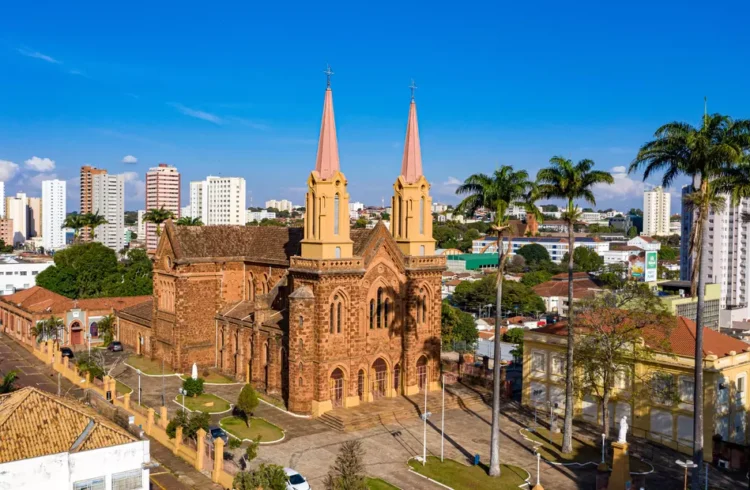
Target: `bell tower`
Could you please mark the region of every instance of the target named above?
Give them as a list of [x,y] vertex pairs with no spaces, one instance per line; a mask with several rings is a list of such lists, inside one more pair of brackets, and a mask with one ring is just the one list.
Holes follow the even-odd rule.
[[323,112],[315,170],[312,171],[307,181],[308,189],[305,202],[306,208],[304,223],[304,238],[301,243],[301,256],[307,258],[327,259],[336,258],[351,258],[353,253],[353,243],[350,237],[349,206],[349,195],[347,191],[347,181],[339,166],[339,158],[330,78],[333,73],[328,66],[327,72],[327,87],[325,94]]
[[394,195],[392,199],[392,216],[390,229],[399,247],[405,255],[416,256],[430,256],[435,254],[435,241],[432,234],[432,199],[429,193],[430,186],[422,172],[422,164],[416,106],[414,95],[415,85],[413,81],[410,87],[412,92],[407,127],[401,172],[394,185]]

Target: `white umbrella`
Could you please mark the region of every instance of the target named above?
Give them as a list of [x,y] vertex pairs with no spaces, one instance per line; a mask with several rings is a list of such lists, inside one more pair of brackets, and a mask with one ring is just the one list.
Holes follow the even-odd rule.
[[197,380],[198,378],[198,370],[197,363],[194,363],[192,369],[192,379]]

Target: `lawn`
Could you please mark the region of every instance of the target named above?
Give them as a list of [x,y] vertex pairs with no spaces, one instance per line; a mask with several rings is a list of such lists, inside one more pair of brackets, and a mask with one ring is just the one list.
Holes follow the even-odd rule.
[[[218,413],[230,410],[231,406],[229,402],[215,395],[205,393],[196,397],[184,396],[185,406],[192,411],[198,411],[208,413]],[[183,401],[183,396],[179,395],[174,400],[181,405]]]
[[[154,361],[142,356],[132,355],[127,358],[126,363],[137,370],[139,370],[143,373],[149,375],[162,375],[162,363],[159,361]],[[171,375],[175,373],[165,362],[163,374],[166,375]]]
[[366,483],[369,490],[399,490],[399,488],[381,479],[377,478],[372,478],[366,477]]
[[[598,446],[592,442],[584,439],[573,438],[573,452],[569,454],[565,454],[561,452],[562,442],[562,433],[553,434],[550,442],[550,434],[547,429],[537,428],[533,433],[525,429],[521,433],[526,437],[542,444],[538,450],[543,458],[549,461],[566,464],[573,463],[581,463],[592,462],[597,463],[601,461],[601,446]],[[630,459],[630,472],[647,472],[652,470],[651,466],[631,456]],[[608,462],[611,467],[611,453],[610,451]]]
[[478,466],[468,466],[453,460],[447,459],[441,463],[438,457],[429,456],[425,467],[421,462],[414,460],[409,460],[409,466],[416,472],[457,490],[516,490],[528,479],[528,473],[520,467],[505,465],[501,465],[501,477],[490,477],[487,473],[486,467],[482,465]]
[[[216,384],[225,384],[238,383],[234,380],[217,372],[209,371],[209,375],[205,377],[202,373],[199,377],[203,379],[205,383]],[[184,380],[191,376],[186,374],[180,377]]]
[[220,419],[220,426],[232,435],[240,439],[255,440],[259,435],[261,438],[261,442],[272,442],[281,439],[284,435],[282,430],[277,426],[259,418],[251,418],[250,427],[248,427],[244,420],[238,417],[231,416]]
[[118,395],[122,395],[133,392],[133,389],[118,380],[116,380],[116,391]]

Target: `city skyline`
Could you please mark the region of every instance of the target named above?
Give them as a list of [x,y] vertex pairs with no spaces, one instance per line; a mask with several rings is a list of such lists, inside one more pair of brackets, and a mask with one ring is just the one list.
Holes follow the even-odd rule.
[[[672,120],[699,123],[705,95],[711,111],[746,118],[750,108],[742,83],[750,69],[741,63],[731,78],[718,69],[749,40],[736,15],[726,16],[722,5],[711,5],[698,17],[682,19],[679,28],[722,40],[729,50],[719,53],[706,46],[687,46],[675,32],[662,29],[657,19],[674,11],[668,4],[658,4],[647,18],[636,12],[616,12],[620,21],[613,26],[611,7],[545,5],[548,14],[541,19],[530,6],[480,5],[462,12],[431,11],[423,24],[406,21],[424,15],[424,5],[399,6],[399,16],[385,8],[358,25],[330,22],[324,37],[317,35],[324,13],[303,5],[281,36],[262,19],[282,14],[274,6],[219,6],[196,17],[189,6],[179,13],[166,6],[155,7],[153,19],[135,15],[136,9],[117,13],[103,26],[92,21],[99,8],[84,9],[74,17],[63,6],[51,5],[39,16],[22,3],[10,6],[9,14],[18,20],[0,38],[0,62],[7,76],[0,80],[0,125],[0,180],[6,180],[8,196],[20,190],[34,196],[42,179],[67,180],[70,210],[77,209],[77,170],[86,163],[126,176],[127,210],[145,206],[145,171],[161,162],[179,167],[185,183],[214,175],[245,177],[253,206],[274,198],[302,202],[305,182],[287,178],[313,169],[325,64],[331,63],[336,98],[342,168],[352,180],[351,199],[376,204],[392,192],[389,176],[400,167],[411,77],[416,80],[425,164],[432,169],[430,180],[436,202],[456,202],[455,186],[471,173],[490,172],[499,164],[510,164],[534,174],[554,155],[595,160],[599,169],[613,171],[617,184],[597,193],[600,207],[636,208],[644,187],[639,176],[627,176],[623,170],[658,126]],[[694,59],[701,59],[701,69],[678,83],[665,83]],[[362,7],[341,5],[334,8],[343,17]],[[559,21],[574,35],[553,36]],[[155,20],[161,12],[177,21],[166,26]],[[371,42],[383,28],[392,34],[375,45]],[[675,210],[678,206],[680,181],[671,191]],[[138,31],[124,40],[110,33]],[[193,29],[205,32],[199,39],[186,34]],[[71,40],[69,29],[87,33]],[[187,187],[183,187],[181,206],[187,205]]]

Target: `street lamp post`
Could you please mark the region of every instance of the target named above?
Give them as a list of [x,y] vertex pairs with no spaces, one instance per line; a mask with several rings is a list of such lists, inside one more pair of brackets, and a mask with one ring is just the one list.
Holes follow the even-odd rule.
[[186,410],[185,404],[185,400],[186,390],[180,387],[179,392],[182,396],[182,403],[183,415],[185,412],[185,408]]
[[425,375],[424,392],[425,390],[424,405],[424,413],[422,414],[423,424],[423,461],[422,459],[423,467],[426,463],[426,426],[427,420],[432,414],[427,411],[427,378]]
[[443,462],[444,454],[444,431],[445,409],[445,373],[442,376],[442,406],[441,429],[441,462]]
[[139,369],[137,370],[138,378],[138,404],[141,405],[141,391],[142,393],[141,386],[141,370]]
[[691,469],[697,467],[697,466],[693,461],[689,460],[684,461],[680,460],[677,460],[676,463],[678,466],[683,467],[685,471],[684,474],[684,490],[687,490],[688,476],[688,469]]

